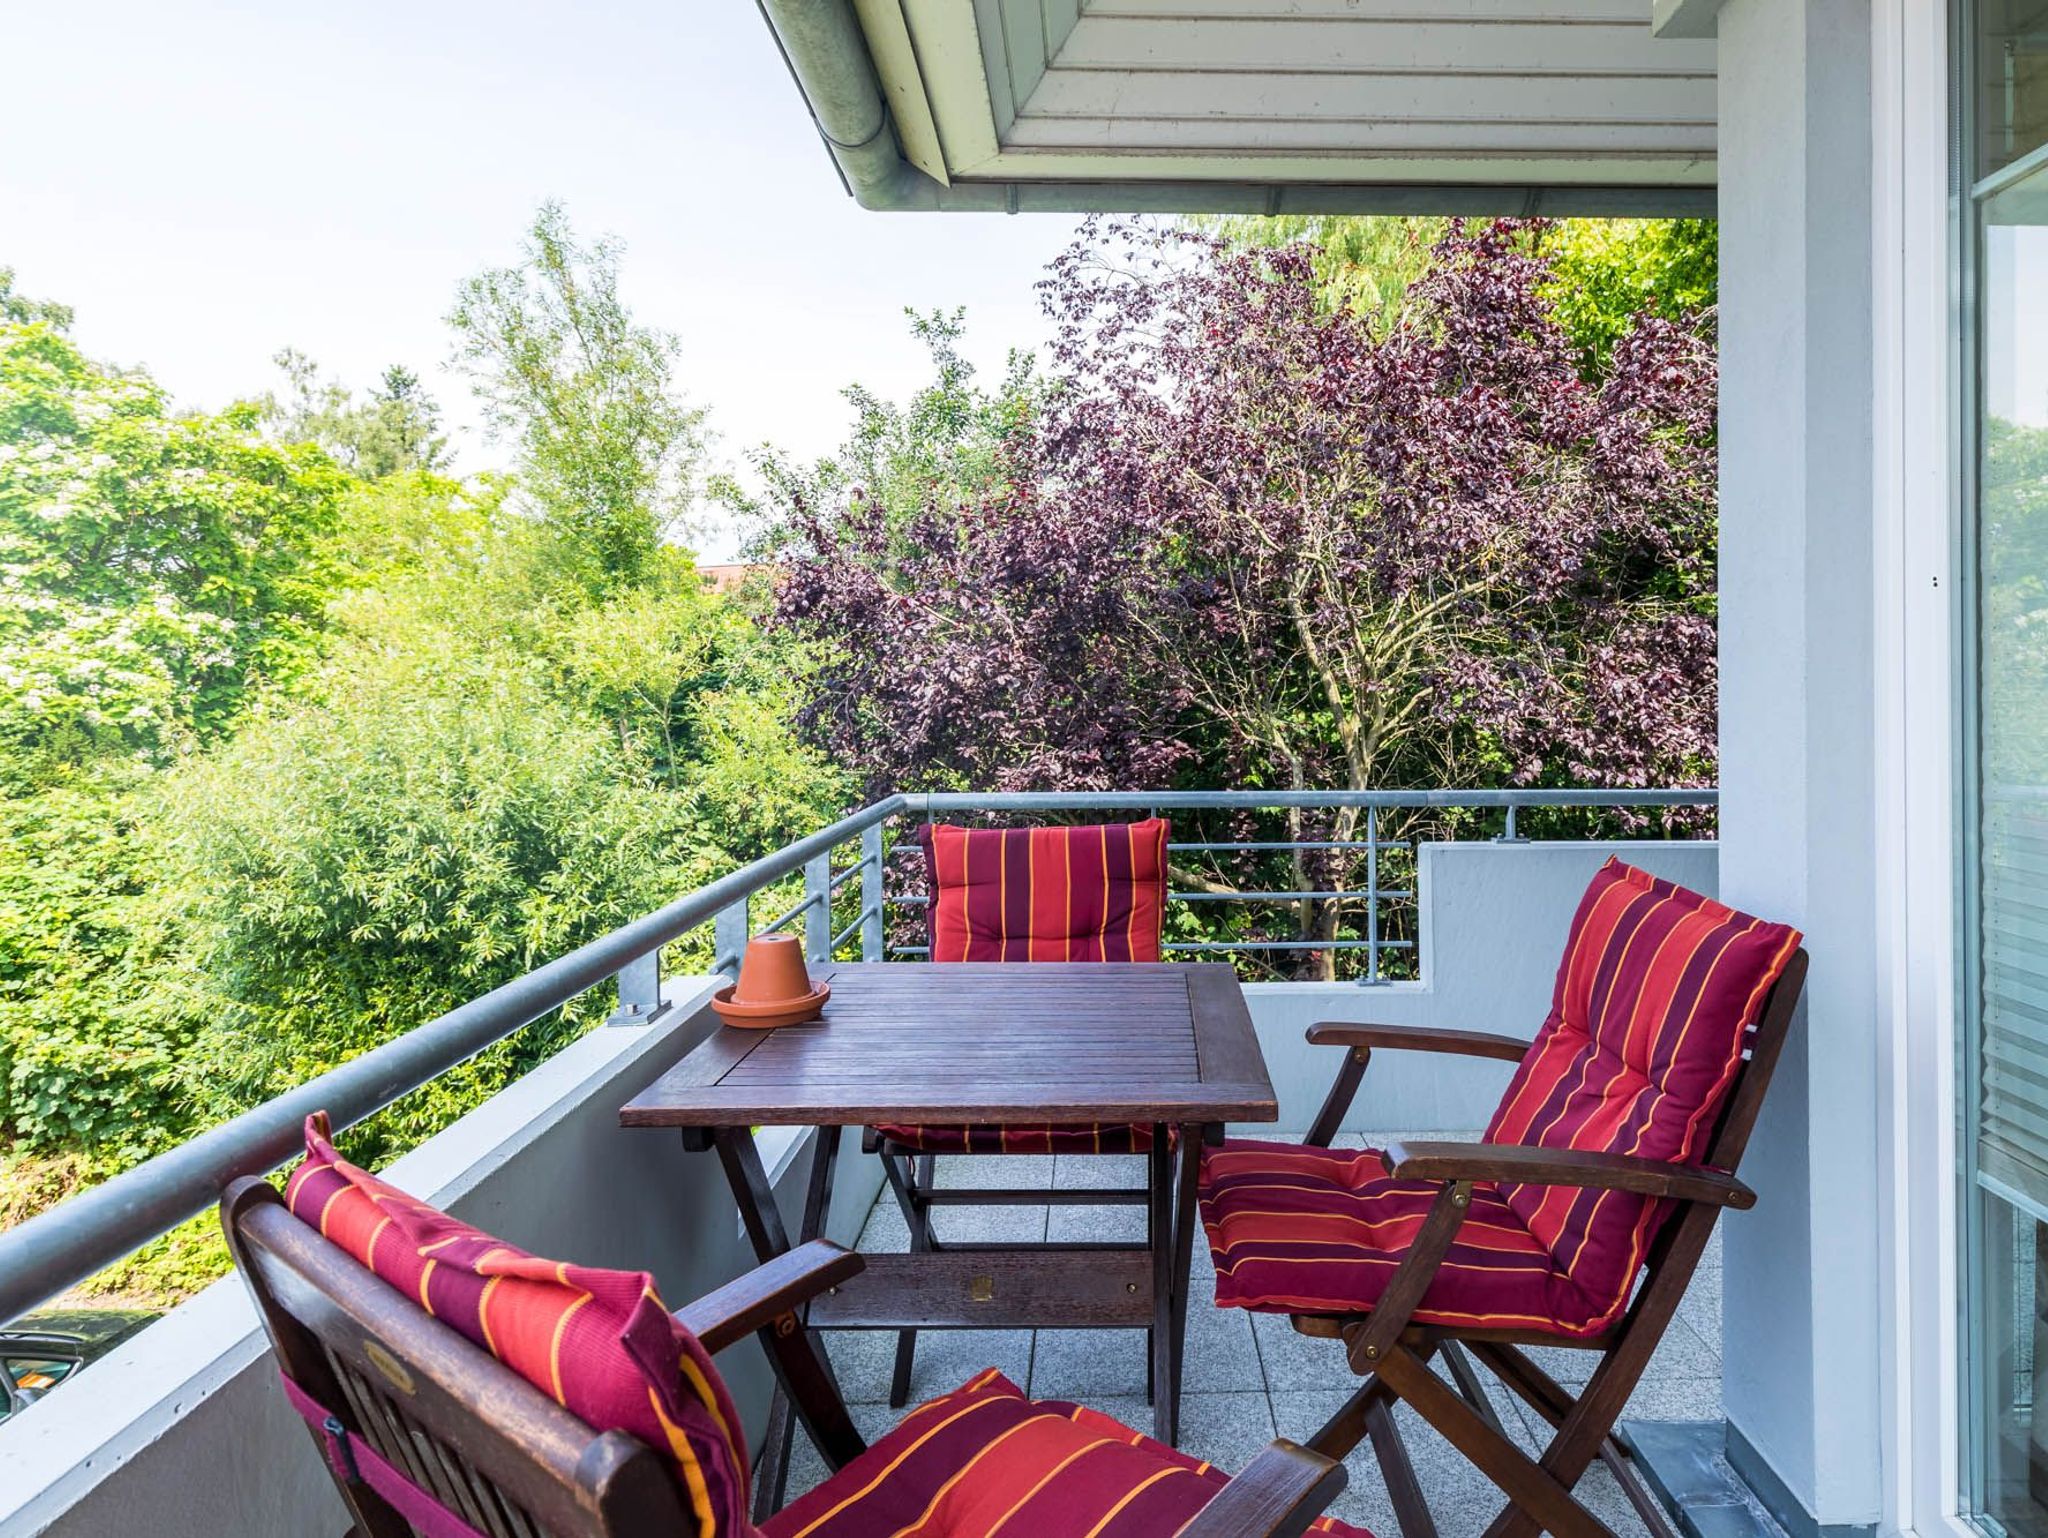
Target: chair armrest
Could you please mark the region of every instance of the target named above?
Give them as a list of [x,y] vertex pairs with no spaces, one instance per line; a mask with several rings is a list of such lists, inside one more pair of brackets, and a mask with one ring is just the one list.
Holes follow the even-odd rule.
[[1394,1141],[1383,1152],[1383,1163],[1392,1176],[1434,1181],[1509,1182],[1617,1190],[1644,1195],[1745,1209],[1755,1206],[1755,1192],[1731,1175],[1715,1170],[1611,1153],[1515,1145]]
[[1530,1043],[1523,1039],[1492,1033],[1419,1026],[1330,1021],[1310,1025],[1305,1036],[1311,1044],[1344,1046],[1352,1048],[1409,1050],[1491,1058],[1519,1062],[1527,1053]]
[[708,1352],[715,1353],[765,1327],[821,1293],[861,1272],[865,1263],[861,1256],[827,1240],[815,1240],[786,1252],[678,1310],[673,1316],[699,1338]]
[[1179,1538],[1298,1538],[1347,1485],[1345,1466],[1283,1439],[1272,1442],[1180,1531]]

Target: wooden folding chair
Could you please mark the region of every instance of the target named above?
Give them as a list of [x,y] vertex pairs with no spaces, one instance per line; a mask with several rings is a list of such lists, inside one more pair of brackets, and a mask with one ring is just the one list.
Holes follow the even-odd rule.
[[[856,1277],[862,1259],[823,1240],[801,1246],[673,1315],[706,1354],[755,1335],[835,1475],[819,1490],[754,1528],[746,1519],[743,1490],[715,1476],[746,1468],[739,1443],[663,1453],[622,1430],[597,1428],[295,1215],[269,1183],[245,1178],[229,1188],[220,1208],[227,1239],[277,1355],[287,1399],[306,1421],[354,1522],[350,1538],[755,1538],[788,1538],[797,1531],[823,1538],[865,1538],[900,1527],[905,1504],[924,1506],[928,1487],[952,1485],[968,1466],[1027,1488],[1049,1491],[1057,1510],[1028,1529],[1041,1538],[1145,1534],[1135,1514],[1170,1481],[1191,1511],[1182,1538],[1286,1538],[1306,1532],[1369,1537],[1318,1515],[1345,1486],[1342,1464],[1276,1441],[1234,1481],[1141,1437],[1078,1407],[1033,1405],[988,1373],[914,1412],[888,1441],[865,1447],[801,1318],[807,1301]],[[971,1416],[1072,1441],[1084,1452],[1052,1464],[1037,1485],[994,1453],[1002,1437],[962,1438]],[[1092,1476],[1061,1491],[1048,1483],[1093,1457]],[[379,1266],[397,1239],[369,1241]],[[708,1403],[730,1405],[712,1371]]]
[[[1436,1529],[1391,1410],[1404,1400],[1497,1486],[1507,1502],[1484,1538],[1531,1538],[1540,1528],[1566,1538],[1614,1538],[1610,1530],[1575,1498],[1574,1487],[1596,1457],[1605,1462],[1655,1538],[1673,1538],[1669,1521],[1614,1439],[1613,1427],[1680,1304],[1722,1209],[1752,1207],[1756,1195],[1735,1176],[1792,1022],[1808,965],[1796,932],[1770,925],[1784,937],[1782,959],[1741,1046],[1698,1157],[1678,1164],[1617,1151],[1501,1143],[1396,1142],[1356,1157],[1377,1160],[1384,1176],[1357,1189],[1402,1207],[1407,1243],[1386,1253],[1370,1306],[1281,1308],[1304,1335],[1340,1339],[1363,1384],[1308,1444],[1339,1459],[1370,1437],[1405,1538],[1434,1538]],[[1530,1319],[1489,1322],[1475,1306],[1443,1296],[1451,1288],[1493,1285],[1498,1279],[1452,1277],[1446,1268],[1536,1267],[1531,1250],[1466,1228],[1513,1227],[1500,1190],[1543,1188],[1576,1202],[1579,1193],[1620,1193],[1665,1205],[1649,1212],[1647,1252],[1616,1295],[1613,1318],[1578,1332]],[[1341,1047],[1347,1054],[1303,1149],[1330,1150],[1376,1049],[1421,1051],[1522,1063],[1518,1084],[1545,1043],[1474,1031],[1329,1021],[1309,1028],[1311,1043]],[[1221,1274],[1245,1260],[1219,1233],[1234,1148],[1247,1170],[1263,1160],[1299,1191],[1317,1180],[1314,1169],[1288,1171],[1279,1145],[1225,1144],[1205,1167],[1204,1207]],[[1533,1459],[1504,1428],[1472,1363],[1475,1358],[1554,1430],[1548,1445]],[[1522,1349],[1533,1345],[1597,1352],[1598,1363],[1577,1395],[1558,1384]],[[1296,1260],[1332,1251],[1312,1219],[1294,1246],[1255,1241],[1242,1250]],[[1641,900],[1678,889],[1656,882]],[[1269,1271],[1260,1286],[1287,1286]],[[1441,1356],[1449,1382],[1429,1365]],[[1334,1149],[1322,1161],[1351,1159]]]
[[[1159,961],[1167,889],[1167,821],[1157,817],[1139,823],[982,829],[927,823],[917,834],[926,867],[928,956],[931,963]],[[886,1126],[865,1129],[863,1150],[880,1156],[887,1181],[905,1220],[913,1252],[949,1248],[933,1217],[936,1208],[1135,1207],[1152,1215],[1173,1178],[1169,1149],[1149,1124],[1095,1126]],[[1059,1189],[1005,1187],[942,1188],[937,1181],[937,1158],[1003,1154],[1146,1155],[1147,1185]],[[888,1403],[900,1408],[908,1401],[917,1330],[900,1331]],[[1139,1243],[1097,1242],[1104,1249],[1147,1248],[1154,1240]],[[1147,1341],[1148,1392],[1153,1355]]]

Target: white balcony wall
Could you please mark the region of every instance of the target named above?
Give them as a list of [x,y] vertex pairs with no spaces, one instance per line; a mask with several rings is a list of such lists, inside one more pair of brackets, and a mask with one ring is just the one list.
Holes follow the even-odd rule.
[[[1342,1056],[1338,1049],[1306,1045],[1302,1032],[1319,1019],[1485,1030],[1533,1038],[1549,1007],[1557,963],[1579,896],[1610,853],[1696,890],[1716,892],[1718,846],[1707,842],[1606,844],[1465,842],[1423,845],[1418,856],[1423,982],[1382,985],[1267,983],[1245,989],[1281,1105],[1280,1130],[1299,1133],[1314,1119]],[[1457,1131],[1483,1128],[1507,1082],[1508,1064],[1414,1053],[1377,1052],[1344,1128],[1357,1131]],[[1238,1129],[1249,1135],[1270,1135],[1270,1130]]]
[[[240,1282],[217,1284],[0,1430],[0,1538],[49,1532],[67,1538],[122,1538],[141,1530],[165,1538],[218,1538],[222,1534],[339,1533],[347,1526],[310,1439],[285,1404]],[[591,1264],[651,1269],[671,1304],[699,1295],[752,1263],[716,1160],[685,1153],[674,1133],[620,1129],[616,1110],[708,1031],[701,978],[670,984],[677,1006],[663,1025],[596,1030],[385,1172],[395,1183],[535,1252]],[[1300,1133],[1320,1105],[1339,1053],[1306,1046],[1302,1029],[1321,1018],[1428,1024],[1533,1035],[1547,1009],[1557,960],[1579,893],[1614,846],[1570,843],[1425,845],[1418,860],[1425,982],[1384,985],[1254,984],[1246,990],[1282,1106],[1280,1124],[1255,1131]],[[1387,1052],[1377,1056],[1347,1126],[1360,1130],[1460,1130],[1482,1126],[1505,1084],[1505,1065]],[[1629,861],[1700,890],[1716,889],[1717,847],[1699,843],[1633,843],[1618,849]],[[879,1191],[879,1166],[847,1147],[836,1184],[832,1236],[849,1243]],[[789,1222],[795,1224],[809,1141],[772,1130],[762,1140]],[[769,1376],[751,1342],[720,1358],[749,1424],[760,1428]]]

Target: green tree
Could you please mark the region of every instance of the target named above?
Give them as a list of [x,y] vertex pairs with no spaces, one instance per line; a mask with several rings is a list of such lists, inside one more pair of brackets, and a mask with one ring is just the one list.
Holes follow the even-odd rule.
[[70,1148],[118,1163],[152,1149],[181,1125],[169,1068],[179,1046],[159,1005],[183,984],[152,906],[160,872],[143,826],[142,797],[155,770],[230,730],[255,692],[304,668],[318,649],[339,570],[332,546],[349,480],[316,448],[280,446],[262,436],[254,407],[179,416],[147,376],[110,370],[87,359],[66,333],[68,309],[20,296],[0,274],[0,1142],[39,1152]]
[[11,324],[46,324],[59,331],[68,330],[74,317],[71,308],[54,302],[31,299],[15,290],[16,274],[13,268],[0,265],[0,322]]
[[691,501],[704,447],[703,412],[683,402],[673,378],[680,345],[674,335],[637,323],[618,294],[619,243],[606,238],[587,245],[577,239],[560,204],[548,203],[535,216],[519,265],[488,270],[465,282],[448,320],[456,334],[456,360],[469,373],[494,433],[515,445],[520,498],[559,537],[563,560],[593,592],[646,579],[665,539],[680,530]]
[[[1607,371],[1615,343],[1645,314],[1676,322],[1711,308],[1716,303],[1718,224],[1712,219],[1567,219],[1528,221],[1525,238],[1552,268],[1545,294],[1577,352],[1582,376],[1596,380]],[[1280,216],[1199,216],[1188,221],[1242,250],[1302,243],[1314,246],[1313,264],[1322,303],[1329,309],[1351,308],[1383,335],[1398,320],[1411,285],[1427,270],[1431,250],[1452,222],[1445,219],[1399,216],[1302,215]]]
[[1561,322],[1579,350],[1581,371],[1591,377],[1605,370],[1615,345],[1644,314],[1678,322],[1716,304],[1718,272],[1718,225],[1716,220],[1579,219],[1561,221],[1540,230],[1537,239],[1554,275],[1547,292]]
[[[302,699],[262,712],[220,750],[193,760],[162,781],[156,825],[168,866],[166,882],[187,918],[187,953],[201,982],[194,1027],[180,1062],[180,1086],[205,1122],[248,1107],[651,909],[672,893],[672,869],[684,824],[675,801],[620,769],[603,729],[556,696],[535,661],[486,651],[446,631],[431,645],[396,654],[362,643],[341,647]],[[560,1030],[526,1031],[513,1048],[440,1081],[399,1119],[416,1134],[432,1128],[561,1043]]]
[[752,530],[762,551],[773,552],[783,517],[792,510],[828,508],[853,497],[884,512],[888,524],[899,531],[922,512],[968,504],[1004,483],[1017,445],[1035,429],[1043,388],[1029,352],[1012,351],[1002,378],[993,390],[983,387],[960,348],[966,323],[963,310],[922,312],[905,309],[912,334],[927,348],[933,377],[900,405],[855,382],[840,392],[854,409],[855,421],[840,451],[806,464],[769,445],[754,454],[754,464],[766,487],[766,497],[756,499],[730,479],[716,483],[715,490]]
[[1315,271],[1321,296],[1328,309],[1348,308],[1374,321],[1376,331],[1392,324],[1404,302],[1409,286],[1428,269],[1430,252],[1448,224],[1446,219],[1408,216],[1297,215],[1224,215],[1193,217],[1189,222],[1242,249],[1301,243],[1315,246]]
[[332,543],[348,479],[317,448],[268,442],[252,404],[213,414],[174,415],[163,392],[144,375],[111,371],[91,362],[49,318],[0,322],[0,742],[14,746],[11,778],[43,777],[105,751],[164,755],[178,725],[206,737],[230,722],[254,683],[288,674],[309,656],[338,575]]
[[268,395],[261,404],[276,436],[283,442],[316,444],[351,473],[373,482],[400,473],[444,471],[448,460],[446,437],[440,431],[439,408],[412,371],[393,364],[360,401],[342,384],[322,378],[314,361],[294,349],[284,349],[274,360],[286,376],[290,392],[284,400]]

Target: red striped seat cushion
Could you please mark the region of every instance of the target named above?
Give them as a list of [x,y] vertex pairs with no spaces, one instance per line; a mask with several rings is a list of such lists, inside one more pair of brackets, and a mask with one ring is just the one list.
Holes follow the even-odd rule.
[[686,1503],[695,1515],[690,1538],[744,1538],[753,1532],[746,1519],[747,1463],[737,1414],[703,1346],[665,1310],[647,1273],[593,1269],[539,1259],[439,1212],[341,1159],[330,1144],[324,1112],[306,1121],[306,1157],[288,1179],[285,1198],[292,1212],[384,1280],[543,1390],[596,1430],[622,1429],[672,1458]]
[[930,958],[936,962],[1159,961],[1166,883],[1167,822],[1157,818],[1131,824],[1013,829],[975,829],[928,823],[918,832],[928,874]]
[[[1133,1431],[1105,1415],[1073,1404],[1032,1401],[993,1368],[956,1391],[917,1408],[867,1453],[764,1524],[764,1538],[1171,1538],[1229,1482],[1222,1471]],[[1346,1538],[1371,1538],[1363,1530],[1321,1517],[1308,1531]]]
[[[1586,891],[1571,926],[1549,1016],[1519,1066],[1485,1136],[1487,1141],[1613,1152],[1681,1164],[1700,1160],[1764,999],[1801,941],[1799,935],[1610,858]],[[1202,1201],[1223,1305],[1305,1312],[1358,1312],[1372,1308],[1414,1234],[1434,1187],[1387,1179],[1376,1154],[1232,1142],[1204,1157]],[[1578,1338],[1600,1334],[1619,1317],[1670,1203],[1614,1192],[1514,1184],[1479,1188],[1451,1256],[1415,1316],[1422,1322],[1526,1328]]]
[[[981,830],[929,823],[919,831],[928,876],[930,957],[933,962],[1159,961],[1166,886],[1167,820],[1156,818],[1133,824]],[[1152,1132],[1146,1125],[972,1127],[957,1125],[924,1127],[891,1124],[878,1129],[895,1144],[927,1153],[1126,1153],[1150,1151]]]
[[[1297,1313],[1362,1313],[1375,1306],[1438,1193],[1436,1183],[1389,1179],[1378,1150],[1334,1149],[1234,1139],[1204,1154],[1200,1198],[1205,1228],[1215,1262],[1218,1305]],[[1468,1216],[1414,1319],[1423,1324],[1546,1331],[1572,1337],[1598,1333],[1581,1295],[1494,1187],[1476,1186]]]

